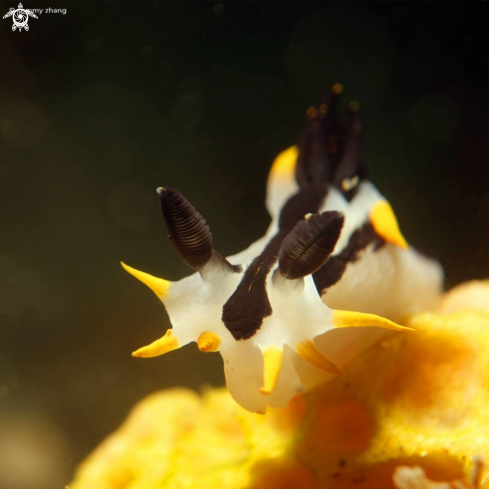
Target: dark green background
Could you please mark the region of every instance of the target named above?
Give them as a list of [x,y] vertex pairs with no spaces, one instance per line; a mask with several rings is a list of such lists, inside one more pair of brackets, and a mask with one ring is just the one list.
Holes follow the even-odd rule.
[[[275,154],[297,141],[306,108],[319,102],[332,84],[340,80],[345,86],[343,105],[353,98],[360,103],[372,180],[394,207],[406,239],[444,264],[448,288],[467,279],[489,277],[489,194],[489,12],[487,3],[417,2],[409,3],[235,2],[25,2],[25,8],[66,7],[67,15],[45,14],[29,21],[30,32],[12,32],[10,18],[0,23],[0,487],[51,488],[68,482],[75,464],[122,421],[132,405],[147,394],[163,387],[224,383],[219,354],[200,354],[194,345],[166,356],[144,361],[130,357],[130,352],[162,335],[169,323],[163,307],[151,292],[120,269],[119,261],[174,281],[191,273],[171,250],[160,215],[156,187],[162,185],[177,187],[209,221],[216,247],[223,255],[236,253],[263,234],[269,221],[264,205],[266,176]],[[5,478],[5,438],[20,444],[22,454],[51,447],[51,473],[26,483]],[[18,2],[0,2],[1,16]]]

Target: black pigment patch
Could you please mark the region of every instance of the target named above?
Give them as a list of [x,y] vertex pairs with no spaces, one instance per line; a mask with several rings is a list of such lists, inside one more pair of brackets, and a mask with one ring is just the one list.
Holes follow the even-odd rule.
[[202,269],[209,261],[213,253],[213,248],[212,235],[208,226],[203,218],[194,208],[186,198],[176,190],[172,188],[159,188],[158,192],[160,196],[161,209],[168,232],[168,237],[174,249],[180,258],[191,267],[196,270]]
[[339,237],[344,221],[342,213],[335,211],[330,211],[313,215],[307,220],[299,221],[294,228],[286,237],[281,246],[279,254],[279,273],[287,279],[292,280],[301,278],[311,274],[318,270],[326,261],[333,250]]
[[[308,109],[306,125],[299,143],[299,152],[295,170],[295,175],[300,191],[286,202],[279,216],[279,231],[259,256],[255,258],[246,271],[236,290],[223,307],[222,320],[235,339],[240,340],[252,337],[260,328],[264,318],[272,314],[272,310],[268,297],[266,287],[267,277],[277,260],[282,243],[298,222],[308,213],[317,214],[327,195],[328,189],[333,186],[339,189],[349,202],[356,194],[360,183],[367,175],[366,166],[362,156],[362,149],[360,135],[360,124],[356,113],[358,106],[352,102],[345,122],[338,118],[338,103],[341,86],[335,85],[329,98],[319,105],[319,109]],[[369,244],[375,241],[379,247],[384,243],[369,227],[364,227],[353,234],[346,249],[336,257],[330,257],[323,267],[314,274],[316,285],[319,291],[335,283],[341,278],[348,262],[357,260],[356,255]],[[313,271],[320,260],[321,252],[317,251],[308,256],[307,253],[293,265],[286,260],[287,273],[292,277],[306,272],[309,265]],[[284,254],[292,253],[292,237],[291,239]],[[336,230],[332,230],[331,238],[323,238],[336,242]],[[324,284],[320,289],[318,282]],[[297,247],[298,256],[302,255]],[[301,247],[297,241],[296,246]]]
[[279,232],[270,242],[263,252],[256,258],[253,261],[247,269],[240,283],[233,294],[223,306],[222,320],[226,327],[236,340],[243,340],[252,337],[260,328],[264,318],[272,315],[272,309],[266,289],[266,281],[272,267],[276,261],[281,242],[283,238]]
[[291,197],[284,206],[279,217],[279,231],[271,240],[259,256],[255,258],[249,266],[236,290],[223,306],[222,321],[236,340],[243,340],[252,337],[260,328],[264,318],[272,315],[272,308],[268,298],[266,287],[267,277],[278,258],[280,248],[285,238],[292,230],[297,222],[304,219],[305,215],[309,213],[316,214],[327,194],[327,186],[315,186],[299,190],[298,194]]
[[304,219],[305,215],[309,213],[316,214],[321,207],[328,193],[328,187],[324,185],[316,185],[301,190],[296,194],[290,197],[283,207],[280,213],[278,223],[280,232],[288,234],[299,221]]
[[359,257],[359,253],[372,243],[374,246],[374,252],[385,246],[385,241],[376,233],[371,223],[367,222],[361,228],[356,230],[350,237],[348,244],[342,252],[335,256],[331,256],[327,262],[316,272],[313,275],[316,287],[320,295],[324,294],[328,288],[337,283],[343,275],[347,267],[348,263],[357,261]]

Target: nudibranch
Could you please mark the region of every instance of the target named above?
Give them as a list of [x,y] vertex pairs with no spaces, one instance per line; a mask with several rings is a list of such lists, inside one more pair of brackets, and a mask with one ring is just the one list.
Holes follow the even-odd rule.
[[206,222],[185,197],[173,188],[157,188],[169,241],[180,258],[197,272],[177,282],[169,282],[122,264],[125,270],[150,287],[163,303],[173,326],[163,337],[133,353],[137,357],[155,357],[195,341],[202,352],[220,352],[223,358],[227,386],[234,399],[247,410],[263,414],[269,406],[285,406],[293,396],[315,386],[329,375],[344,376],[342,369],[351,358],[368,345],[381,329],[401,331],[410,329],[396,323],[403,315],[433,307],[441,292],[442,271],[438,263],[421,255],[408,245],[401,233],[391,206],[367,178],[366,165],[362,157],[361,126],[357,115],[358,104],[351,102],[345,121],[338,118],[338,101],[342,86],[337,83],[327,101],[307,111],[307,121],[298,146],[287,149],[276,158],[269,175],[266,205],[273,220],[265,236],[237,255],[225,258],[213,248],[212,235]]

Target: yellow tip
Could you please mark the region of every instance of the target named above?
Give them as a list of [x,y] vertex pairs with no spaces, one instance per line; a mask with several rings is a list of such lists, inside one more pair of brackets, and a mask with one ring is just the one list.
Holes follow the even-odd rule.
[[260,392],[267,395],[271,394],[277,383],[282,363],[283,355],[283,350],[281,347],[273,346],[269,346],[263,349],[264,365],[264,384],[262,388],[260,388]]
[[199,337],[197,343],[198,347],[201,352],[213,352],[218,351],[221,342],[221,338],[217,334],[210,332],[203,332]]
[[349,103],[349,107],[350,111],[355,112],[357,112],[359,110],[359,106],[358,102],[354,101],[352,101]]
[[132,353],[132,357],[149,358],[159,356],[168,352],[179,348],[180,347],[178,339],[170,328],[163,337],[155,341],[149,345],[141,348]]
[[400,231],[397,220],[390,204],[384,200],[376,202],[370,212],[370,220],[377,234],[383,238],[387,242],[398,246],[405,250],[408,249],[408,244]]
[[312,106],[307,109],[306,114],[309,118],[314,118],[317,116],[318,110],[314,107]]
[[350,311],[334,310],[332,316],[332,323],[335,328],[352,327],[366,327],[373,326],[398,331],[414,331],[414,328],[405,327],[397,324],[387,319],[374,314],[365,313]]
[[333,85],[332,90],[333,94],[338,95],[342,93],[343,89],[343,85],[340,83],[335,83],[337,84]]
[[168,295],[168,291],[172,282],[159,278],[155,277],[149,274],[135,269],[121,262],[122,267],[129,273],[149,287],[161,300]]
[[298,155],[298,150],[297,146],[292,146],[279,154],[274,161],[272,167],[270,171],[270,178],[288,178],[294,173],[297,159]]
[[346,378],[345,373],[331,361],[327,358],[320,352],[312,341],[308,340],[300,343],[296,347],[296,351],[299,356],[314,366],[326,372],[342,378]]

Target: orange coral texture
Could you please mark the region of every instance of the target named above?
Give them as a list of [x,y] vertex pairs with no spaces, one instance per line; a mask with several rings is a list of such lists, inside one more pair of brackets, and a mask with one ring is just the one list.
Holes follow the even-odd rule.
[[[251,489],[383,488],[406,487],[412,489],[433,487],[427,481],[457,481],[453,487],[466,487],[473,456],[489,460],[489,290],[487,283],[465,285],[447,295],[440,312],[419,314],[406,320],[405,325],[416,328],[416,333],[390,333],[357,358],[347,369],[348,380],[337,379],[303,396],[295,398],[285,410],[272,409],[264,416],[248,413],[235,404],[225,389],[211,389],[200,396],[186,389],[174,389],[153,394],[139,403],[122,426],[96,449],[80,466],[69,489],[184,489],[188,488]],[[420,466],[426,477],[422,481],[416,468],[406,486],[402,477],[394,484],[393,475],[397,466]],[[467,295],[467,287],[476,290],[477,300],[460,298]],[[483,472],[476,483],[480,487],[489,487]]]

